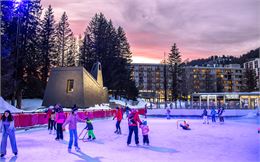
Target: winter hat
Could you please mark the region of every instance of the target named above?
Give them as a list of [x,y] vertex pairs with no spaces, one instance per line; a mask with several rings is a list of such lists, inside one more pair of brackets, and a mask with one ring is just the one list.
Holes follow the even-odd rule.
[[143,120],[142,123],[143,125],[147,125],[147,121]]

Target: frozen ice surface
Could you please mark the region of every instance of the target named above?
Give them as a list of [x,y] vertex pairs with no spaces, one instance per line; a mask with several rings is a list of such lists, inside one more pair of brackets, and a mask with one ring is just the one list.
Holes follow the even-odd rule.
[[[202,124],[202,120],[194,119],[186,119],[190,125],[192,130],[188,131],[177,129],[176,123],[177,119],[167,120],[163,118],[147,118],[150,129],[149,137],[151,146],[143,146],[141,132],[139,129],[139,133],[140,147],[135,147],[134,140],[132,136],[132,144],[128,147],[126,143],[128,131],[127,122],[124,118],[121,125],[122,129],[122,135],[114,134],[116,121],[111,119],[97,120],[93,121],[95,135],[97,139],[91,142],[85,142],[79,141],[79,146],[82,152],[76,152],[73,146],[72,153],[68,153],[67,146],[69,138],[68,130],[64,134],[64,141],[54,141],[55,135],[50,135],[46,128],[37,128],[26,131],[22,130],[16,131],[16,135],[19,152],[17,157],[13,156],[11,151],[9,142],[6,156],[0,160],[8,162],[12,161],[21,162],[53,162],[81,162],[85,161],[92,162],[158,162],[237,162],[260,162],[260,134],[256,133],[259,126],[259,122],[246,122],[234,120],[226,120],[224,125],[220,125],[219,123],[206,125]],[[78,125],[78,134],[80,133],[85,124],[80,122]]]

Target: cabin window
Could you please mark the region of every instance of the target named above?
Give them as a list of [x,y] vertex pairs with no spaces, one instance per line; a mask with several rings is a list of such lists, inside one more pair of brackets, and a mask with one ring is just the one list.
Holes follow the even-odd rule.
[[74,80],[70,79],[71,80],[67,80],[67,93],[72,92],[73,92],[74,88]]

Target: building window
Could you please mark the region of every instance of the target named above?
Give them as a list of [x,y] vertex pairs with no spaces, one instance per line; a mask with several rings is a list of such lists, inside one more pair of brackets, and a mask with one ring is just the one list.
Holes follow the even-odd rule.
[[67,93],[72,92],[73,92],[74,88],[74,80],[70,79],[68,80],[67,81]]
[[258,68],[258,61],[253,62],[255,63],[255,68]]

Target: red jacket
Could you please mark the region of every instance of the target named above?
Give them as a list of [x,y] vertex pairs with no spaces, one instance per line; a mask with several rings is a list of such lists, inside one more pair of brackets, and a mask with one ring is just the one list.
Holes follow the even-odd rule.
[[123,118],[121,109],[118,109],[115,116],[113,117],[118,119],[117,120],[117,121],[121,121],[122,119]]
[[51,118],[52,110],[53,109],[48,109],[47,114],[47,118],[50,119]]
[[128,125],[131,126],[138,126],[138,123],[141,123],[141,121],[139,117],[138,112],[131,112],[128,117]]

